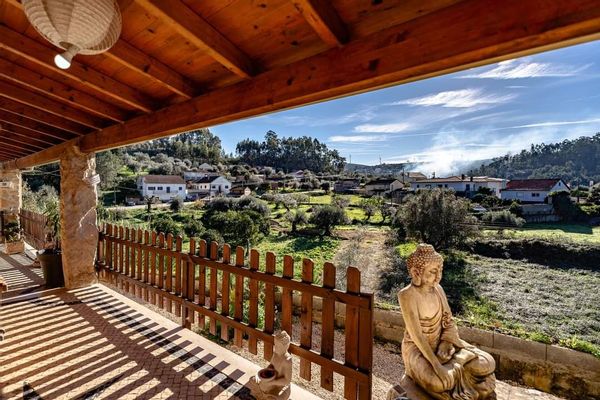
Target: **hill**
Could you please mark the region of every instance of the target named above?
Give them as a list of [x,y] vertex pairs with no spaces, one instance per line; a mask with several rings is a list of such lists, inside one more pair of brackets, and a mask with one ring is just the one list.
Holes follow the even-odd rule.
[[490,163],[471,170],[468,174],[483,175],[512,179],[559,177],[574,185],[588,185],[589,181],[600,182],[600,132],[590,137],[582,137],[572,140],[565,140],[559,143],[547,144],[532,144],[530,150],[524,150],[515,155],[507,155],[496,158]]
[[352,163],[348,163],[345,167],[345,171],[350,172],[354,172],[363,174],[380,175],[390,175],[394,176],[399,175],[403,172],[415,171],[416,169],[418,172],[418,166],[421,164],[415,163],[405,163],[387,164],[385,163],[377,165],[367,165]]

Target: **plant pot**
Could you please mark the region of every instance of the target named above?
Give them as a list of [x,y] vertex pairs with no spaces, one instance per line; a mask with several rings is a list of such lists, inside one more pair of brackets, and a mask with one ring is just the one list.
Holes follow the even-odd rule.
[[22,240],[18,240],[20,241],[12,242],[5,242],[5,253],[9,255],[15,254],[24,253],[25,249],[24,241]]
[[57,287],[64,287],[64,278],[62,266],[62,260],[61,253],[47,252],[42,253],[38,254],[38,259],[40,263],[43,273],[44,278],[46,283],[46,287],[52,288]]

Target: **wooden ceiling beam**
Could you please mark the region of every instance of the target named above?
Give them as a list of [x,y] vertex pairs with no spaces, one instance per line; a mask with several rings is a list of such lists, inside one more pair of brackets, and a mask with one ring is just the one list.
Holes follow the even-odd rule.
[[84,125],[88,127],[98,129],[106,126],[107,124],[105,120],[90,115],[66,105],[55,101],[26,89],[0,80],[0,97],[11,99],[70,120]]
[[323,41],[332,47],[337,46],[341,46],[348,42],[350,34],[347,28],[335,9],[330,0],[293,0],[294,6],[304,17],[309,24]]
[[5,140],[17,145],[21,145],[28,149],[33,151],[37,151],[42,150],[48,147],[41,145],[30,138],[26,138],[21,136],[16,135],[7,129],[3,126],[0,130],[0,137]]
[[13,153],[4,149],[0,149],[0,154],[4,159],[4,161],[8,161],[17,159],[21,157],[21,156],[22,155]]
[[16,153],[20,153],[24,155],[31,153],[35,153],[37,151],[34,149],[28,148],[23,144],[19,142],[15,142],[9,138],[5,136],[8,133],[0,129],[0,147],[10,150]]
[[44,124],[73,134],[79,136],[90,131],[90,129],[79,124],[55,115],[10,99],[0,97],[0,109],[34,121],[40,122]]
[[115,122],[123,122],[128,118],[128,113],[111,104],[106,103],[88,94],[68,86],[38,73],[22,67],[10,61],[0,58],[0,76],[8,80],[18,83],[44,95],[69,104],[77,108],[82,108],[85,112],[92,113],[100,117],[109,119]]
[[219,32],[180,0],[135,0],[153,14],[161,18],[163,22],[195,46],[203,50],[215,60],[240,77],[249,78],[255,74],[255,66],[251,59]]
[[158,107],[146,96],[136,90],[73,59],[70,69],[63,70],[55,66],[53,60],[55,55],[61,50],[50,48],[1,24],[0,26],[0,47],[14,54],[24,58],[65,79],[64,84],[75,82],[88,88],[93,92],[97,92],[114,99],[120,103],[147,113]]
[[42,143],[49,145],[54,145],[63,141],[72,139],[73,135],[58,134],[53,131],[49,132],[44,129],[40,129],[40,126],[29,123],[27,119],[13,115],[6,115],[11,113],[0,110],[0,126],[6,129],[24,136],[33,138]]
[[121,39],[103,55],[124,66],[142,74],[147,78],[167,88],[172,92],[185,99],[189,99],[198,95],[199,91],[195,89],[195,84],[190,80],[156,59],[144,53]]
[[[95,152],[157,138],[197,128],[210,126],[279,110],[362,92],[395,84],[409,82],[516,57],[600,38],[600,8],[597,0],[574,0],[554,3],[550,8],[545,0],[504,0],[503,7],[498,8],[496,0],[466,0],[452,6],[354,41],[341,48],[333,48],[323,53],[261,74],[251,79],[201,95],[191,100],[164,108],[151,114],[136,117],[122,124],[111,126],[65,143],[59,146],[79,145],[83,152]],[[62,149],[55,147],[4,165],[5,168],[23,168],[54,161]]]

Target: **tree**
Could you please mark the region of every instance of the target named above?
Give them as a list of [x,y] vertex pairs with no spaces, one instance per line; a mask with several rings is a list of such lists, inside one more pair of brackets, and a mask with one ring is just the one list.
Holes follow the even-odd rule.
[[179,213],[182,209],[184,205],[183,199],[181,197],[175,196],[171,201],[169,206],[170,210],[174,212],[175,213]]
[[170,216],[164,215],[160,215],[152,220],[150,224],[153,230],[164,233],[166,235],[170,233],[174,236],[181,235],[182,231],[181,226],[176,223]]
[[145,196],[144,199],[144,201],[147,207],[147,213],[151,213],[152,209],[152,205],[156,203],[158,201],[157,197],[153,196]]
[[293,211],[288,211],[285,215],[286,220],[291,223],[291,233],[296,233],[298,225],[305,225],[308,221],[308,217],[305,211],[300,209]]
[[339,195],[334,195],[332,198],[331,204],[335,205],[340,208],[345,209],[350,204],[350,200],[348,197]]
[[365,220],[367,223],[370,219],[375,213],[376,212],[381,201],[377,200],[376,198],[372,197],[373,198],[368,198],[360,200],[360,206],[363,210],[365,213]]
[[382,225],[389,217],[389,219],[393,218],[396,214],[398,210],[394,207],[389,205],[382,202],[379,207],[379,210],[382,217]]
[[589,193],[587,198],[587,202],[592,204],[599,205],[600,205],[600,184],[597,184],[590,188]]
[[105,189],[114,188],[118,183],[118,172],[123,166],[123,161],[121,157],[109,150],[104,152],[98,153],[96,157],[96,171],[100,176],[101,179],[100,184],[100,188]]
[[347,217],[344,210],[336,206],[330,205],[316,206],[309,221],[324,232],[322,233],[327,236],[331,236],[332,230],[336,225],[342,225],[347,223]]
[[465,242],[467,238],[475,236],[478,232],[477,219],[469,213],[470,203],[467,199],[457,197],[453,192],[440,189],[418,191],[413,195],[407,197],[399,212],[399,222],[408,236],[432,245],[439,249],[456,248]]

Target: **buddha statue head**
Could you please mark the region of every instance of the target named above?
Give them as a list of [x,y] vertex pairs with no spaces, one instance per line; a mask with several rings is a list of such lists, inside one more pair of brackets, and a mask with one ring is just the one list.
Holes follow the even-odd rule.
[[286,331],[282,330],[274,335],[274,352],[277,354],[283,354],[287,352],[288,351],[291,340],[290,336],[289,335]]
[[[412,285],[418,287],[422,285],[424,279],[434,284],[439,284],[442,276],[443,264],[443,259],[441,255],[434,250],[433,246],[426,244],[419,244],[414,252],[407,258],[407,267],[412,281]],[[433,278],[428,277],[432,274]]]

